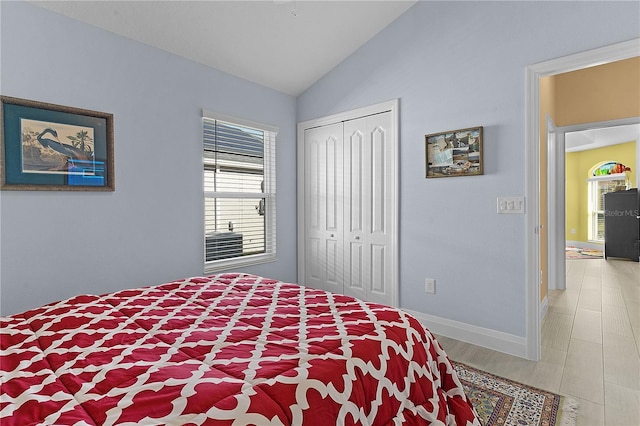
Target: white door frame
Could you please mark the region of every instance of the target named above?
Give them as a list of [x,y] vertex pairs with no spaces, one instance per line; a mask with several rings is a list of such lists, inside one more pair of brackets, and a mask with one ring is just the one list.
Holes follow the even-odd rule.
[[[547,125],[547,144],[546,148],[547,156],[547,268],[547,289],[564,289],[566,264],[565,263],[565,246],[564,237],[561,242],[557,237],[560,233],[564,233],[565,225],[565,195],[564,178],[565,174],[564,151],[565,147],[564,140],[564,133],[557,128],[551,117],[547,115],[546,119]],[[562,187],[558,186],[561,181]]]
[[392,243],[394,247],[392,258],[393,280],[391,286],[393,294],[392,301],[392,306],[399,307],[399,196],[399,98],[365,107],[298,123],[297,130],[297,216],[298,224],[297,228],[298,260],[298,284],[304,284],[305,270],[305,216],[304,212],[305,206],[304,202],[305,174],[305,147],[304,140],[305,130],[317,127],[360,118],[371,115],[387,112],[391,112],[392,125],[394,130],[392,136],[394,145],[392,162],[394,166],[389,177],[393,181],[394,194],[392,194],[393,215],[392,228]]
[[[541,347],[540,338],[540,316],[539,312],[540,298],[539,269],[540,254],[537,248],[540,203],[538,187],[539,183],[539,143],[540,139],[539,128],[539,107],[540,103],[539,94],[540,78],[547,76],[568,72],[599,65],[640,56],[640,38],[531,65],[526,68],[526,92],[525,96],[526,112],[526,195],[529,207],[526,214],[526,283],[527,289],[526,296],[527,312],[526,310],[527,359],[539,360]],[[549,232],[548,239],[556,238]]]

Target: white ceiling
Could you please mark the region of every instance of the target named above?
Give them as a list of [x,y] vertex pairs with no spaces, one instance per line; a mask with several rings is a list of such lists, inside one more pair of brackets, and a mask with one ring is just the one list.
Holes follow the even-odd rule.
[[602,147],[632,141],[640,141],[640,124],[634,124],[632,125],[626,125],[573,132],[565,134],[565,152],[573,152]]
[[305,0],[221,1],[140,1],[32,1],[37,5],[75,19],[164,50],[287,94],[297,96],[411,7],[416,1],[387,0],[383,1],[309,1]]

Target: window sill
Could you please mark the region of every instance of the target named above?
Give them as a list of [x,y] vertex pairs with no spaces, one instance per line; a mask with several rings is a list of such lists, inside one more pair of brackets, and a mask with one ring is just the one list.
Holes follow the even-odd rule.
[[262,255],[256,255],[239,258],[213,261],[205,263],[204,268],[204,273],[207,274],[215,273],[231,269],[235,269],[262,264],[274,262],[278,260],[275,254],[264,254]]
[[611,181],[620,180],[625,181],[626,177],[628,176],[624,173],[617,173],[619,174],[602,175],[598,176],[594,176],[587,179],[587,181],[591,182],[592,181]]

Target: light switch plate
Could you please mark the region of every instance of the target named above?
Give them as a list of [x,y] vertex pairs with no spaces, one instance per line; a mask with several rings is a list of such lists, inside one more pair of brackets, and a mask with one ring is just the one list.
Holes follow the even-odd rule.
[[497,199],[497,214],[525,214],[525,206],[524,197],[512,196],[499,196]]

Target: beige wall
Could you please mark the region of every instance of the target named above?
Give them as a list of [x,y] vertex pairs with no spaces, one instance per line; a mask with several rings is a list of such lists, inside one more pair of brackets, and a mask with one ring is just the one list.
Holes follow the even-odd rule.
[[[540,166],[541,186],[541,202],[540,209],[541,222],[547,229],[546,180],[547,153],[546,148],[546,117],[549,113],[557,127],[635,117],[640,116],[640,56],[628,59],[575,71],[542,78],[540,84]],[[547,237],[545,233],[544,242],[541,235],[541,267],[544,263],[541,301],[547,295],[547,284],[546,280]]]
[[564,126],[634,117],[640,116],[640,57],[628,59],[585,69],[557,75],[550,78],[555,79],[554,112],[554,121],[557,126]]

